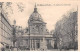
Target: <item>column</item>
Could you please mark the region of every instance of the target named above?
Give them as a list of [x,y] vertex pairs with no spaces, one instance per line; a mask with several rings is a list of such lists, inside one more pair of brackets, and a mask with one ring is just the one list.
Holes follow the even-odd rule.
[[32,38],[31,40],[31,51],[32,49]]
[[29,41],[30,41],[28,38],[28,49],[30,45]]
[[30,40],[30,51],[31,49],[31,38]]
[[32,48],[33,51],[33,39],[31,40],[32,44],[31,46]]
[[41,48],[41,38],[40,40],[40,50]]
[[42,51],[43,47],[43,39],[41,39],[40,42],[40,48]]
[[26,43],[27,49],[28,47],[28,40],[27,38]]
[[33,51],[34,49],[34,38],[33,40]]
[[37,50],[36,45],[36,39],[35,42],[35,50]]
[[30,40],[30,51],[31,49],[31,38]]

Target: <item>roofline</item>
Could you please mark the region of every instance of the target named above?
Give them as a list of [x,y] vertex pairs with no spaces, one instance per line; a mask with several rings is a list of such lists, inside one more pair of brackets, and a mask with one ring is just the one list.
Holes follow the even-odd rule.
[[[10,26],[12,29],[12,26],[2,13],[1,11],[1,17],[3,17]],[[2,21],[2,20],[1,19],[1,21]]]

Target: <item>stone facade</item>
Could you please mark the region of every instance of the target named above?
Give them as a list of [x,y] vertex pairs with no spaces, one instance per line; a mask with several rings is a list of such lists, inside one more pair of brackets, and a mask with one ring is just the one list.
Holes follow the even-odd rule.
[[[39,50],[41,49],[44,50],[47,49],[46,43],[45,43],[46,41],[45,41],[45,37],[43,37],[50,33],[47,31],[47,28],[46,28],[46,23],[43,21],[43,19],[42,19],[41,15],[39,14],[35,5],[35,7],[33,12],[29,18],[29,20],[28,20],[29,35],[30,35],[30,39],[29,40],[30,40],[30,49],[32,49],[32,50]],[[32,36],[32,39],[31,36]],[[42,43],[42,42],[44,42]],[[46,48],[44,49],[44,48]],[[36,36],[35,36],[36,35]],[[40,36],[39,36],[40,35]],[[37,38],[38,37],[38,38]],[[41,45],[42,44],[42,45]]]
[[40,14],[38,13],[36,5],[33,12],[30,16],[28,22],[28,27],[24,30],[24,34],[20,37],[16,39],[19,39],[17,40],[17,44],[19,48],[19,49],[24,50],[47,50],[48,48],[47,49],[48,46],[46,45],[51,45],[52,35],[50,35],[48,29],[46,28],[46,24],[48,24],[44,22]]
[[4,48],[3,47],[6,48],[8,47],[6,46],[11,46],[12,44],[11,38],[12,36],[12,27],[7,19],[7,17],[5,17],[2,13],[2,8],[0,4],[0,45],[3,46],[0,48]]

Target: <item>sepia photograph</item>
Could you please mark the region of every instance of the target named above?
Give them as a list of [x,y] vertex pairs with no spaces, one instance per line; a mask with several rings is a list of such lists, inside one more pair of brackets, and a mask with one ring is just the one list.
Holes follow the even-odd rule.
[[77,2],[73,1],[75,2],[68,1],[64,2],[64,1],[59,2],[50,0],[40,0],[42,1],[38,0],[33,1],[31,0],[23,0],[25,1],[15,2],[17,1],[13,2],[9,2],[9,1],[4,2],[0,1],[0,51],[78,51],[78,13],[79,9],[78,9],[79,7],[77,3]]

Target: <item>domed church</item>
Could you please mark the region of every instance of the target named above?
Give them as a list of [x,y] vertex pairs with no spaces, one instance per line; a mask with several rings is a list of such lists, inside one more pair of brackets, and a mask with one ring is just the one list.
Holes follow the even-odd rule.
[[46,28],[46,24],[43,20],[41,16],[38,12],[36,6],[36,4],[33,12],[29,18],[28,22],[28,26],[30,31],[29,33],[31,34],[38,35],[49,34],[48,30]]
[[[46,25],[47,23],[44,22],[41,15],[38,13],[36,5],[35,5],[33,13],[30,16],[28,21],[28,27],[27,27],[26,31],[25,31],[26,33],[24,33],[24,35],[21,36],[21,37],[19,37],[19,39],[18,39],[19,41],[17,41],[17,45],[18,47],[25,47],[26,49],[29,49],[29,50],[47,50],[51,46],[52,35],[50,35],[48,29],[46,28]],[[27,31],[27,32],[26,32]]]

